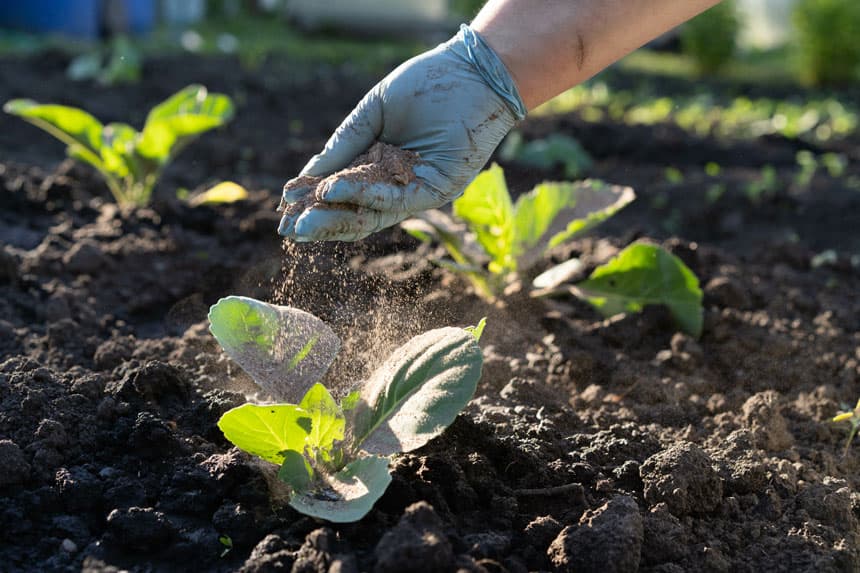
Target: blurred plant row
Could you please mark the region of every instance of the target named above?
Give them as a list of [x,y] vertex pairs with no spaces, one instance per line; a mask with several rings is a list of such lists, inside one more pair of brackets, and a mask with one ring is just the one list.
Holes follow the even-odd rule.
[[[797,0],[792,6],[791,17],[795,40],[791,48],[794,70],[801,83],[816,85],[846,84],[857,80],[860,63],[860,44],[857,40],[857,32],[860,28],[860,3],[855,0]],[[679,34],[683,53],[691,57],[700,73],[715,73],[730,62],[734,54],[738,36],[743,24],[742,12],[738,10],[734,0],[725,0],[682,26]]]

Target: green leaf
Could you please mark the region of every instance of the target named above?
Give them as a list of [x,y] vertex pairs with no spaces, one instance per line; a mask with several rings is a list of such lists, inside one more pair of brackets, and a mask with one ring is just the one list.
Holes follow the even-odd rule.
[[439,260],[433,261],[438,265],[465,276],[472,284],[478,294],[488,300],[493,300],[495,295],[487,279],[487,272],[480,262],[487,259],[486,254],[468,233],[465,225],[454,221],[451,217],[441,211],[433,209],[417,214],[412,218],[402,222],[401,227],[413,236],[421,240],[435,238],[446,250],[453,261]]
[[270,462],[280,465],[284,463],[286,451],[303,452],[306,439],[311,428],[311,421],[309,414],[296,405],[288,404],[258,405],[252,404],[245,404],[228,411],[221,416],[218,426],[230,442],[244,451]]
[[338,523],[345,523],[358,521],[370,511],[375,503],[384,493],[391,481],[387,458],[378,456],[371,456],[358,459],[348,464],[336,474],[324,477],[325,486],[314,491],[297,492],[293,494],[289,503],[295,509],[307,515]]
[[295,308],[270,304],[250,298],[238,296],[232,296],[220,299],[209,311],[210,330],[227,354],[241,366],[254,379],[257,384],[276,399],[296,403],[307,389],[324,375],[340,348],[341,343],[330,327],[313,315]]
[[354,409],[360,401],[361,395],[360,390],[354,390],[342,398],[340,406],[343,411],[348,411]]
[[233,117],[233,104],[228,96],[221,94],[208,94],[205,87],[198,85],[191,85],[178,92],[151,110],[147,118],[137,150],[140,155],[161,164],[165,163],[191,141],[204,132],[227,123]]
[[486,317],[483,317],[476,326],[473,327],[471,326],[464,329],[468,332],[474,337],[476,341],[480,341],[482,335],[486,324]]
[[316,383],[307,392],[299,405],[302,409],[308,413],[311,419],[311,430],[307,439],[307,445],[315,449],[325,452],[331,449],[335,441],[344,440],[345,418],[343,412],[326,388],[322,384]]
[[96,156],[100,154],[102,125],[95,117],[78,108],[52,104],[39,104],[31,100],[21,99],[8,101],[4,106],[4,111],[22,118],[49,133],[69,146],[81,146],[87,152]]
[[531,191],[519,197],[515,206],[516,252],[521,268],[528,268],[537,262],[545,249],[556,246],[578,234],[589,230],[615,213],[634,199],[636,195],[631,188],[609,185],[597,180],[589,180],[582,182],[546,182],[538,185]]
[[306,490],[312,482],[313,476],[313,470],[304,456],[300,453],[294,450],[286,450],[284,453],[284,459],[279,470],[278,475],[279,479],[290,486],[294,491],[299,492]]
[[230,181],[225,181],[215,185],[204,192],[195,196],[188,201],[189,205],[196,207],[203,205],[228,204],[243,200],[248,197],[248,193],[246,189],[237,183]]
[[105,126],[101,134],[101,156],[105,169],[120,178],[131,175],[137,178],[141,177],[140,171],[134,160],[134,150],[139,134],[134,128],[127,124],[121,123],[112,123]]
[[352,414],[352,444],[370,453],[385,455],[414,450],[438,435],[452,422],[474,394],[482,368],[482,353],[473,334],[461,328],[447,327],[430,331],[415,337],[399,348],[376,370],[362,389],[362,399]]
[[683,331],[695,337],[700,336],[703,322],[702,297],[698,279],[688,267],[678,258],[659,247],[647,244],[635,244],[628,247],[607,263],[597,268],[588,279],[576,285],[574,292],[594,305],[601,314],[608,317],[623,312],[639,312],[647,304],[662,304],[667,306],[675,320]]
[[466,189],[461,197],[454,201],[453,206],[454,214],[465,221],[469,227],[477,236],[477,240],[491,258],[491,271],[501,274],[515,268],[513,254],[515,233],[514,210],[502,168],[494,163],[490,168],[480,173]]

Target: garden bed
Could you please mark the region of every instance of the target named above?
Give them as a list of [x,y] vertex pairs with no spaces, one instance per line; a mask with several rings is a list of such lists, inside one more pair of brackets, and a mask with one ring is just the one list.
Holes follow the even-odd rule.
[[[465,283],[429,262],[438,252],[394,228],[354,245],[290,245],[276,237],[279,188],[322,143],[373,81],[344,67],[297,68],[274,61],[248,72],[231,59],[164,58],[147,63],[141,85],[108,89],[64,80],[65,56],[49,54],[0,61],[0,100],[23,97],[81,106],[104,120],[126,120],[139,127],[148,108],[191,81],[228,94],[238,103],[234,122],[194,144],[167,172],[153,207],[120,212],[93,171],[63,160],[63,146],[16,118],[0,116],[0,529],[0,571],[111,571],[110,566],[137,571],[526,571],[857,571],[860,567],[858,456],[853,447],[843,458],[846,430],[827,421],[858,398],[860,351],[860,194],[855,187],[860,144],[856,137],[815,146],[780,136],[732,141],[695,136],[670,123],[647,127],[609,121],[587,122],[576,114],[530,119],[521,128],[527,140],[558,131],[577,137],[596,160],[590,175],[636,188],[638,200],[593,233],[554,250],[543,266],[579,255],[589,271],[637,238],[659,241],[695,271],[705,292],[705,328],[700,341],[678,333],[664,308],[604,321],[590,306],[569,297],[538,301],[520,293],[493,307],[468,292]],[[342,391],[367,374],[390,349],[429,327],[473,324],[486,315],[484,374],[474,401],[447,432],[424,448],[394,459],[394,480],[373,511],[358,524],[332,525],[312,520],[273,499],[259,463],[231,448],[215,425],[222,412],[243,402],[253,383],[218,348],[204,322],[208,306],[229,293],[299,306],[328,321],[344,341],[344,351],[326,381]],[[238,179],[252,191],[247,202],[195,209],[170,196],[180,187],[199,188],[222,179]],[[820,170],[805,186],[797,182],[796,152],[843,153],[850,166],[837,177]],[[543,179],[560,176],[505,164],[512,192],[521,194]],[[766,193],[749,192],[767,163],[777,177]]]

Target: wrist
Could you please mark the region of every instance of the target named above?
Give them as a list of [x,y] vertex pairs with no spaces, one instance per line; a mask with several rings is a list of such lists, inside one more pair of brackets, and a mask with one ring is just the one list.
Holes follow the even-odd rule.
[[498,95],[504,100],[516,120],[524,119],[528,109],[520,94],[516,81],[503,60],[478,32],[469,26],[463,24],[455,40],[465,49],[464,57],[474,65],[480,75],[493,90]]

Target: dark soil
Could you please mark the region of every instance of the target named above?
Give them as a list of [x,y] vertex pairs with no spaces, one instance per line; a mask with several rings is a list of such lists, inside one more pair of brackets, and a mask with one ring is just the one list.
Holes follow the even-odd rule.
[[[0,100],[21,97],[85,106],[99,118],[140,124],[150,106],[192,81],[229,94],[239,103],[235,121],[191,146],[167,173],[152,208],[121,212],[93,171],[64,160],[62,145],[17,118],[0,119],[0,571],[511,571],[860,571],[860,465],[855,447],[843,458],[846,429],[827,422],[860,392],[860,232],[860,194],[847,183],[858,167],[838,179],[819,172],[807,187],[794,182],[796,142],[789,140],[722,141],[693,137],[668,124],[646,129],[569,117],[530,120],[522,127],[527,139],[557,130],[577,136],[597,160],[591,175],[635,187],[639,199],[596,232],[550,253],[543,267],[577,254],[590,270],[638,237],[659,241],[693,268],[705,289],[705,329],[700,341],[675,332],[664,308],[603,321],[589,306],[569,298],[540,301],[514,294],[503,308],[484,304],[458,279],[428,262],[438,253],[394,229],[353,245],[286,245],[276,236],[280,188],[321,145],[375,79],[354,77],[348,68],[296,69],[276,61],[246,72],[233,60],[170,58],[149,62],[141,85],[111,89],[64,80],[65,56],[50,54],[24,59],[0,59]],[[389,349],[424,329],[487,319],[484,374],[475,399],[447,432],[424,448],[393,460],[393,483],[372,512],[357,524],[330,525],[303,516],[272,498],[260,464],[229,446],[215,425],[222,412],[244,402],[253,385],[219,350],[205,325],[206,308],[227,293],[296,304],[330,322],[346,344],[329,378],[348,387],[379,362]],[[234,205],[192,208],[172,198],[179,187],[199,188],[222,179],[236,179],[252,190],[250,199]],[[765,162],[776,166],[778,188],[754,202],[743,191]],[[561,173],[540,173],[505,164],[511,188],[518,193]],[[857,158],[860,142],[848,139],[833,147]],[[663,174],[669,164],[684,173],[684,181],[669,184]],[[701,169],[710,160],[722,165],[720,176],[706,176]],[[725,187],[715,200],[705,198],[715,183]]]

